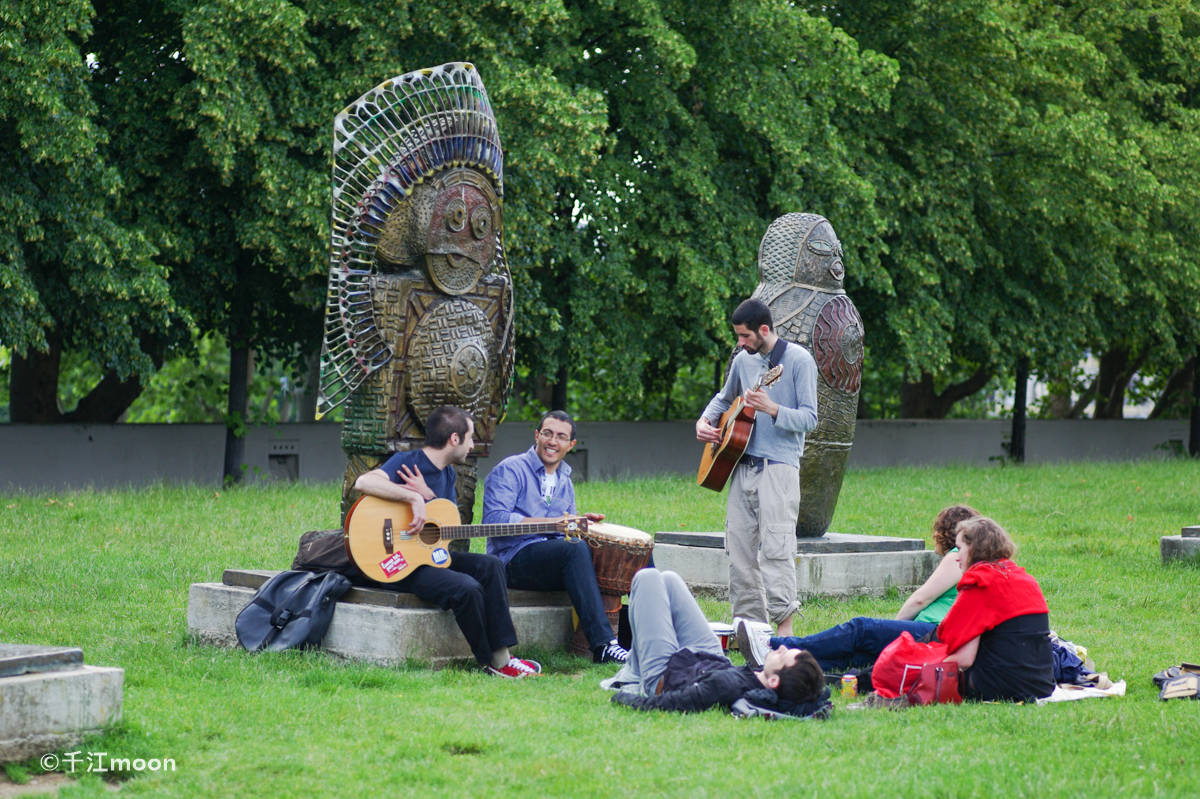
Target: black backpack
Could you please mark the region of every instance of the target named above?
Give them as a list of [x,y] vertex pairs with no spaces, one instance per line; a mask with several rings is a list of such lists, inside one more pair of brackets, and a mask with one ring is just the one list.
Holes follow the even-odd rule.
[[319,573],[307,571],[289,570],[277,574],[260,587],[250,602],[238,615],[235,622],[235,630],[239,643],[249,651],[318,647],[330,624],[337,600],[352,586],[345,576],[333,572]]

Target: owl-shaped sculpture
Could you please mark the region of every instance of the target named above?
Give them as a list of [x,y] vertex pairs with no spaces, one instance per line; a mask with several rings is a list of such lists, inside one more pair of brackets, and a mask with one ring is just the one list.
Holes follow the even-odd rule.
[[348,460],[343,489],[343,515],[355,497],[353,482],[395,452],[419,448],[424,443],[424,420],[440,405],[459,405],[474,416],[476,448],[466,466],[457,467],[459,510],[470,521],[475,485],[475,458],[488,452],[511,385],[513,350],[513,285],[502,242],[503,155],[489,98],[476,69],[470,63],[451,63],[398,76],[373,88],[337,115],[334,125],[332,240],[318,415],[345,403],[341,442]]
[[854,435],[863,356],[863,323],[854,305],[843,289],[844,270],[841,245],[829,221],[820,215],[789,213],[771,222],[758,250],[759,282],[752,296],[770,307],[776,334],[807,347],[818,366],[818,426],[807,435],[800,466],[801,504],[797,525],[798,537],[819,537],[828,530],[840,491]]

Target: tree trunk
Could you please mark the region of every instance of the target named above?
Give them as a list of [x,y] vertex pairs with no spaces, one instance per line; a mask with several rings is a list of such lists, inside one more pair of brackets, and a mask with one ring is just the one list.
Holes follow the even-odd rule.
[[320,374],[320,350],[314,350],[306,359],[306,367],[302,394],[298,410],[298,421],[309,422],[315,420]]
[[1193,457],[1200,457],[1200,351],[1193,360],[1192,390],[1192,402],[1190,414],[1189,445],[1189,454]]
[[900,413],[901,418],[944,418],[955,402],[970,396],[977,392],[985,386],[992,375],[992,371],[981,366],[968,379],[949,385],[940,393],[935,390],[932,373],[923,372],[918,382],[903,382],[900,391],[901,408]]
[[550,410],[567,410],[567,401],[568,367],[565,360],[561,362],[556,374],[555,380],[551,389]]
[[57,399],[57,389],[61,356],[61,339],[51,332],[47,335],[48,347],[46,352],[31,351],[24,356],[14,352],[11,363],[9,412],[11,423],[40,424],[57,423],[63,421]]
[[80,400],[75,409],[63,416],[63,421],[78,423],[92,423],[109,424],[118,422],[131,405],[144,390],[144,386],[139,378],[135,376],[120,381],[115,371],[109,370],[103,377],[96,387]]
[[1150,419],[1160,418],[1166,412],[1180,406],[1190,407],[1194,376],[1197,363],[1200,358],[1193,356],[1171,374],[1155,402],[1154,406],[1148,417]]
[[1123,419],[1123,409],[1126,390],[1131,379],[1147,358],[1145,354],[1131,360],[1130,353],[1126,348],[1117,348],[1101,354],[1100,367],[1096,384],[1096,407],[1092,418],[1099,419]]
[[1029,357],[1022,356],[1018,361],[1016,368],[1011,440],[1009,454],[1014,461],[1022,464],[1025,460],[1025,443],[1027,404],[1027,389],[1029,370]]
[[252,365],[249,346],[243,344],[230,346],[230,366],[226,423],[226,432],[223,480],[226,485],[240,483],[243,477],[244,445],[249,376]]

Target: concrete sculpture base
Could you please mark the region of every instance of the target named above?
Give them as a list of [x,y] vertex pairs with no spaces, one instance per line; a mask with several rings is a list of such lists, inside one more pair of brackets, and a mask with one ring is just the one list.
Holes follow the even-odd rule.
[[[813,596],[842,596],[883,593],[892,586],[904,591],[920,586],[937,565],[940,558],[919,539],[833,533],[816,538],[799,538],[796,562],[798,595],[802,599]],[[691,588],[724,598],[728,597],[729,562],[724,547],[724,534],[719,532],[698,533],[658,532],[655,537],[654,559],[657,567],[678,572]]]

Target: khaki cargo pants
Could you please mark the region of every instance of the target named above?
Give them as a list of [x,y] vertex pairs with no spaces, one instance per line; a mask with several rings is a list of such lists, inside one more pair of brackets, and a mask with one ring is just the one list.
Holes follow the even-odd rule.
[[732,475],[727,504],[726,527],[726,551],[730,559],[730,599],[734,616],[777,624],[792,615],[798,608],[795,566],[796,528],[800,499],[798,468],[785,464],[769,462],[759,468],[742,462],[736,466]]

